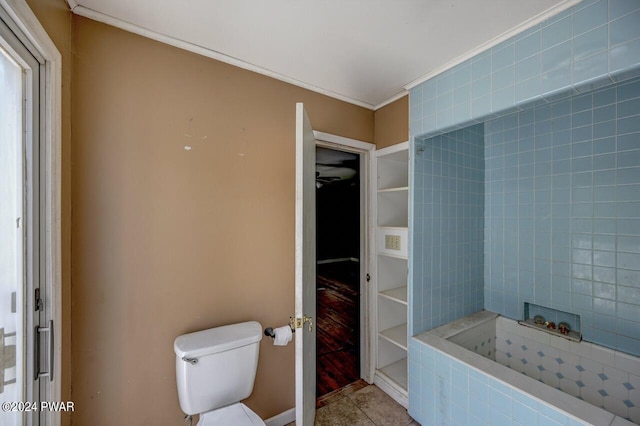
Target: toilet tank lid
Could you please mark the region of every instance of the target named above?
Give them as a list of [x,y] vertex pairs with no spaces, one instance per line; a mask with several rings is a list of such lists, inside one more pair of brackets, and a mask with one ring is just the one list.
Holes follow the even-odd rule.
[[174,344],[174,351],[179,358],[188,357],[193,358],[205,355],[213,354],[248,345],[262,340],[262,328],[259,322],[253,321],[241,323],[218,327],[182,335],[175,339]]

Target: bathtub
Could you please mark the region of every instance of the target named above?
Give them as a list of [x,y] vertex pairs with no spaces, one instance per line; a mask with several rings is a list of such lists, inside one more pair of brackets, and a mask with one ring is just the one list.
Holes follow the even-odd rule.
[[576,342],[539,330],[526,327],[492,312],[481,311],[409,339],[409,412],[420,424],[429,425],[521,424],[526,425],[627,425],[640,424],[640,358],[632,356],[586,342]]

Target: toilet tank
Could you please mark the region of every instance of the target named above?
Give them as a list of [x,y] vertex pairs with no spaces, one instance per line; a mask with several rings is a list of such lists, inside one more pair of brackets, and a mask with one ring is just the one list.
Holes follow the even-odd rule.
[[258,322],[253,321],[213,328],[179,336],[174,343],[174,351],[176,355],[176,375],[179,400],[182,411],[189,415],[198,414],[219,408],[245,399],[252,393],[258,361],[259,345],[262,335],[262,327]]

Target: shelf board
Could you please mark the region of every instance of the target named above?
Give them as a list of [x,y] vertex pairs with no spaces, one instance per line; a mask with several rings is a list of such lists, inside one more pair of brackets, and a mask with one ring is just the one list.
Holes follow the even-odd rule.
[[404,287],[400,287],[382,291],[378,293],[382,297],[384,297],[402,304],[407,305],[407,286],[402,286]]
[[383,256],[393,258],[399,259],[408,260],[408,257],[406,256],[397,255],[386,253],[378,253],[379,256]]
[[379,332],[380,337],[384,338],[390,342],[407,351],[407,323],[385,330]]
[[407,358],[402,358],[400,360],[379,369],[377,370],[382,373],[405,390],[407,389],[408,379]]
[[403,186],[405,187],[396,187],[384,188],[378,189],[378,191],[379,193],[396,192],[408,191],[409,187],[407,186]]

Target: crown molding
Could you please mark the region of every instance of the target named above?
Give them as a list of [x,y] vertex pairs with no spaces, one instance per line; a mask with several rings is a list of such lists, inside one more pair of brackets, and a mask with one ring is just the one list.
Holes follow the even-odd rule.
[[77,4],[74,0],[67,0],[72,12],[77,15],[113,26],[126,31],[201,55],[250,71],[260,74],[324,95],[371,110],[375,109],[375,105],[362,101],[334,92],[316,86],[242,60],[216,51],[193,43],[160,33],[145,28],[119,19],[114,17]]
[[571,7],[581,2],[583,0],[565,0],[516,26],[492,39],[484,43],[447,63],[414,80],[405,85],[404,88],[408,90],[468,60],[473,57],[530,28]]
[[376,111],[390,104],[403,97],[408,95],[408,91],[404,88],[402,91],[391,97],[382,102],[375,105],[373,109]]

